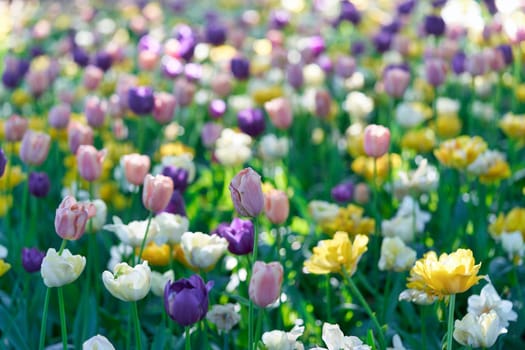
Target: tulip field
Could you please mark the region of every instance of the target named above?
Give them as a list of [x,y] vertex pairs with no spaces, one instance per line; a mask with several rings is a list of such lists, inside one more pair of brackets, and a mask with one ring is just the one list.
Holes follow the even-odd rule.
[[525,1],[519,0],[138,0],[53,2],[12,0],[0,2],[0,350],[118,349],[379,350],[525,349]]

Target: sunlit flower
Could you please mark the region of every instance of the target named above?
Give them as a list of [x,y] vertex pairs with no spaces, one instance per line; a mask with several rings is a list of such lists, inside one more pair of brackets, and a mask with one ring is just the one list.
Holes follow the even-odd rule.
[[419,305],[429,305],[435,302],[438,298],[423,291],[415,289],[406,289],[399,294],[398,301],[405,301],[412,302]]
[[405,133],[404,134],[401,140],[401,147],[405,149],[409,149],[414,151],[418,153],[425,153],[429,152],[434,149],[436,142],[436,136],[434,132],[429,128],[425,128],[421,129],[415,130],[410,130]]
[[500,213],[496,219],[489,226],[489,232],[494,239],[499,240],[501,234],[505,232],[520,232],[525,240],[525,208],[516,207],[511,210],[507,215]]
[[507,332],[507,329],[501,327],[497,313],[493,309],[490,312],[481,314],[479,316],[469,313],[461,320],[455,320],[453,336],[455,340],[459,343],[465,346],[489,348],[495,343],[499,335]]
[[318,223],[320,222],[332,220],[336,217],[340,209],[338,205],[327,202],[325,201],[315,200],[310,202],[308,206],[309,212],[312,216],[314,221]]
[[498,316],[501,326],[505,328],[509,326],[509,321],[516,321],[518,316],[516,312],[512,310],[513,305],[511,301],[506,300],[502,300],[493,285],[489,282],[481,291],[479,295],[471,295],[468,299],[468,312],[476,316],[481,316],[482,314],[494,311]]
[[337,324],[324,323],[322,330],[322,338],[328,350],[370,350],[371,347],[363,343],[358,337],[352,336],[345,336]]
[[319,224],[322,230],[329,234],[332,234],[338,231],[342,231],[348,233],[351,237],[360,234],[369,235],[374,233],[375,229],[375,220],[368,217],[363,217],[364,209],[353,204],[350,204],[346,207],[340,207],[336,215],[333,219],[321,221]]
[[102,275],[102,279],[105,287],[113,296],[123,301],[135,301],[143,299],[149,291],[151,286],[151,271],[146,260],[143,263],[132,267],[125,263],[120,263],[116,265],[112,273],[109,271],[104,271]]
[[428,212],[422,211],[419,206],[418,202],[409,196],[405,196],[402,201],[400,206],[395,216],[391,220],[382,220],[382,235],[386,237],[399,237],[406,243],[411,243],[414,239],[416,234],[423,232],[426,223],[430,220],[431,216]]
[[253,139],[246,133],[236,132],[229,128],[222,130],[221,135],[217,140],[215,154],[220,163],[226,166],[233,166],[242,164],[252,157],[252,153],[250,147]]
[[212,269],[218,261],[224,254],[227,250],[228,244],[227,240],[217,235],[210,235],[199,232],[185,232],[181,238],[181,245],[186,259],[193,267],[206,270]]
[[393,172],[401,165],[401,158],[398,154],[392,153],[390,154],[386,154],[379,158],[375,159],[371,157],[361,156],[354,160],[351,165],[351,168],[353,172],[362,176],[370,182],[374,177],[374,159],[376,162],[376,176],[376,180],[381,183],[386,180],[390,171],[389,168],[391,164]]
[[274,330],[269,332],[265,332],[262,336],[262,341],[265,346],[268,350],[303,350],[304,348],[303,344],[296,340],[304,333],[304,326],[298,326],[296,325],[290,332],[286,332],[278,330]]
[[460,136],[460,137],[443,142],[438,149],[434,150],[434,154],[439,161],[445,166],[460,169],[464,169],[474,162],[479,155],[487,150],[487,145],[485,141],[478,136],[471,137],[469,136]]
[[517,265],[521,265],[522,261],[522,258],[525,253],[525,246],[523,236],[519,231],[509,233],[503,232],[499,237],[501,240],[501,244],[504,251],[508,254],[508,258],[512,261]]
[[470,173],[479,177],[481,182],[485,183],[498,181],[509,177],[511,174],[510,168],[507,162],[506,162],[502,153],[497,151],[487,150],[479,155],[473,162],[469,164],[466,170]]
[[[140,247],[145,236],[146,230],[148,226],[148,220],[138,221],[132,221],[125,225],[120,218],[116,216],[113,216],[113,220],[114,224],[104,225],[103,229],[115,233],[122,243],[136,247]],[[147,235],[146,244],[152,241],[155,237],[159,230],[158,225],[153,219],[149,226]]]
[[511,113],[508,113],[503,116],[499,123],[499,126],[507,137],[514,139],[525,139],[525,115],[515,115]]
[[408,270],[412,267],[416,259],[416,251],[405,245],[405,244],[400,238],[396,237],[393,238],[387,237],[383,239],[381,247],[381,254],[378,266],[380,270],[392,270],[398,272]]
[[[148,261],[151,266],[164,266],[168,265],[169,261],[169,256],[170,252],[169,245],[165,244],[159,245],[154,242],[152,242],[145,246],[141,257],[144,260]],[[138,254],[138,246],[135,253]]]
[[0,259],[0,277],[7,273],[10,270],[11,266],[10,264],[6,262],[2,259]]

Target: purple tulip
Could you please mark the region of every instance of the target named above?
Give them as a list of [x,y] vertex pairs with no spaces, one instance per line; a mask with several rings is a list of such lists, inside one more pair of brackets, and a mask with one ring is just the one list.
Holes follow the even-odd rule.
[[496,8],[495,0],[483,0],[483,1],[489,12],[493,15],[498,11],[497,6]]
[[45,257],[45,253],[41,251],[36,248],[22,248],[22,263],[23,267],[27,272],[31,273],[36,272],[40,270],[43,259]]
[[387,32],[381,31],[373,37],[373,42],[377,51],[380,53],[383,53],[389,50],[392,42],[392,35]]
[[82,67],[86,67],[89,63],[90,59],[88,53],[83,49],[79,47],[75,47],[72,52],[73,60],[76,64]]
[[50,180],[46,172],[30,172],[28,181],[29,191],[33,196],[41,198],[46,196],[49,192],[50,188]]
[[215,233],[226,239],[229,244],[228,249],[232,254],[241,255],[245,255],[250,253],[253,251],[254,243],[254,224],[249,220],[243,220],[235,217],[230,225],[220,224]]
[[497,47],[497,49],[501,52],[504,59],[506,65],[511,65],[513,62],[513,53],[512,48],[510,45],[506,44],[503,44]]
[[241,80],[245,80],[249,78],[250,74],[250,63],[248,59],[244,57],[233,57],[230,63],[230,68],[233,75],[236,79]]
[[411,13],[412,13],[413,9],[415,8],[416,2],[415,0],[407,0],[398,5],[397,10],[399,14],[407,15]]
[[205,37],[207,42],[213,45],[218,46],[223,44],[226,40],[227,34],[227,30],[225,26],[221,23],[215,20],[208,24],[205,29]]
[[432,2],[432,6],[435,8],[443,7],[446,3],[449,0],[435,0],[433,1]]
[[2,82],[5,87],[9,89],[13,89],[17,87],[20,83],[21,82],[21,78],[17,71],[15,70],[5,70],[2,75]]
[[213,286],[214,282],[210,280],[206,285],[199,275],[191,275],[188,279],[184,278],[178,280],[174,282],[168,282],[165,287],[164,292],[164,306],[169,317],[182,326],[188,326],[196,323],[204,318],[208,311],[208,294]]
[[2,177],[5,171],[6,166],[8,161],[6,156],[5,155],[4,151],[1,147],[0,149],[0,178]]
[[241,131],[253,137],[260,135],[265,129],[265,123],[264,114],[261,109],[249,108],[239,111],[237,117],[238,121],[238,125]]
[[168,203],[168,205],[164,208],[164,212],[167,212],[173,214],[177,214],[182,216],[186,216],[185,204],[184,199],[180,191],[178,190],[174,190],[170,200]]
[[144,35],[139,41],[137,47],[139,51],[150,51],[159,55],[162,50],[162,47],[160,43],[157,39],[150,35]]
[[444,34],[446,27],[445,23],[442,17],[434,15],[429,15],[425,17],[424,24],[424,29],[426,34],[428,35],[441,36]]
[[153,89],[150,87],[131,87],[128,92],[128,100],[129,108],[136,114],[140,115],[144,115],[148,114],[152,112],[154,107],[154,98]]
[[210,102],[208,109],[208,112],[211,117],[215,119],[217,119],[223,116],[226,111],[227,106],[225,102],[226,101],[224,101],[220,99],[215,99]]
[[351,51],[352,55],[357,56],[359,56],[363,54],[366,50],[366,45],[364,41],[356,40],[358,41],[354,41],[351,46]]
[[98,52],[95,56],[95,65],[104,71],[107,71],[111,66],[113,62],[112,63],[112,58],[110,54],[104,51],[100,51],[102,52]]
[[303,69],[301,65],[299,64],[292,64],[287,67],[286,72],[287,80],[290,85],[295,89],[297,90],[298,89],[303,85],[304,81]]
[[169,165],[164,167],[162,173],[163,175],[171,178],[173,183],[174,190],[179,190],[182,194],[186,189],[188,185],[188,170],[174,166]]
[[466,57],[465,53],[461,52],[457,52],[452,58],[451,63],[452,71],[457,75],[459,75],[465,72],[466,68]]
[[269,27],[273,29],[278,29],[278,30],[282,29],[288,25],[290,21],[291,16],[289,12],[285,10],[275,10],[271,12],[269,20]]
[[354,24],[358,24],[361,20],[361,14],[355,6],[354,4],[349,1],[345,0],[342,0],[341,5],[341,13],[340,11],[339,21],[348,21]]
[[350,181],[346,181],[335,186],[331,191],[331,195],[334,200],[342,203],[350,201],[352,199],[354,190],[354,186],[352,182]]

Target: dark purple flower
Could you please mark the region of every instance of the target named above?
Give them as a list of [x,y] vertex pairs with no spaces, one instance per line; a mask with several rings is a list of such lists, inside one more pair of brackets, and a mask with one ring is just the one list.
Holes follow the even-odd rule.
[[33,58],[43,55],[44,55],[45,52],[43,48],[39,46],[35,46],[30,49],[30,56]]
[[269,27],[273,29],[282,29],[287,26],[289,22],[291,17],[289,12],[285,10],[273,10],[270,15],[269,20]]
[[170,165],[163,167],[162,174],[171,178],[173,183],[174,190],[179,190],[182,194],[186,189],[188,185],[188,177],[189,173],[186,169]]
[[83,49],[79,47],[75,47],[72,52],[73,60],[76,64],[82,67],[86,67],[89,63],[90,58],[89,57],[88,53]]
[[227,30],[225,26],[221,23],[217,21],[213,21],[208,23],[205,29],[205,38],[207,42],[211,44],[216,46],[224,44],[226,40],[227,34]]
[[340,11],[339,21],[348,21],[354,24],[358,24],[361,20],[361,14],[355,6],[354,4],[349,1],[345,0],[342,0],[341,5],[341,13]]
[[111,66],[113,62],[112,63],[112,58],[110,54],[104,51],[100,51],[95,55],[94,64],[98,67],[104,71],[107,71]]
[[365,52],[366,48],[366,45],[364,41],[357,40],[357,41],[352,42],[351,47],[351,51],[352,55],[356,56],[360,56],[361,55]]
[[241,80],[245,80],[249,78],[250,74],[250,62],[247,58],[243,57],[233,57],[230,63],[230,68],[233,75],[236,79]]
[[446,26],[444,21],[442,17],[441,16],[433,15],[429,15],[425,17],[424,24],[424,28],[426,35],[442,36],[445,32]]
[[497,48],[501,53],[504,59],[506,65],[509,65],[513,63],[513,53],[512,48],[510,45],[506,44],[503,44],[497,47]]
[[457,52],[452,58],[451,63],[452,71],[457,75],[459,75],[465,72],[466,68],[466,57],[465,53],[461,52]]
[[324,38],[321,36],[317,35],[312,37],[308,40],[308,47],[310,51],[313,55],[315,57],[319,56],[322,52],[324,52],[326,48],[326,44]]
[[164,292],[164,306],[169,317],[182,326],[188,326],[196,323],[204,318],[208,311],[208,294],[214,283],[210,280],[206,285],[199,275],[191,275],[188,279],[184,278],[178,280],[174,282],[168,282],[165,287]]
[[22,58],[18,60],[17,69],[17,71],[20,77],[22,77],[28,72],[30,65],[30,61],[24,58]]
[[22,248],[22,263],[23,267],[27,272],[31,273],[39,271],[41,267],[42,261],[45,256],[45,253],[41,251],[36,248]]
[[435,8],[443,7],[446,4],[447,0],[433,0],[432,2],[432,6]]
[[50,181],[47,173],[43,172],[31,172],[29,175],[28,184],[29,188],[29,192],[36,197],[45,197],[49,193],[50,187]]
[[144,115],[148,114],[152,112],[154,107],[154,95],[152,87],[143,87],[133,87],[129,89],[128,94],[128,100],[129,108],[136,114],[140,115]]
[[379,53],[383,53],[389,50],[391,45],[392,39],[392,35],[387,32],[381,31],[373,37],[373,41],[376,49]]
[[493,15],[498,11],[497,8],[495,4],[495,0],[483,0],[483,1],[489,12]]
[[397,10],[399,14],[407,15],[411,13],[415,7],[416,3],[416,1],[414,0],[407,0],[398,5]]
[[395,17],[390,23],[386,24],[381,27],[381,30],[384,31],[392,33],[398,33],[401,28],[401,23],[398,18],[397,20]]
[[4,151],[1,147],[0,149],[0,178],[2,177],[5,171],[6,166],[8,161],[6,156],[5,155]]
[[212,118],[217,119],[223,116],[226,111],[227,107],[226,102],[220,99],[213,99],[210,103],[208,107],[208,112],[209,114]]
[[238,125],[241,131],[253,137],[260,135],[265,129],[265,123],[264,114],[262,110],[253,108],[250,108],[239,111],[237,117],[238,121]]
[[166,212],[173,214],[177,214],[182,216],[186,216],[185,204],[184,199],[180,191],[178,190],[174,190],[171,198],[167,206],[164,210]]
[[352,182],[351,181],[347,181],[339,184],[334,187],[331,191],[331,195],[334,200],[341,203],[350,201],[351,200],[353,196],[354,186]]
[[249,220],[243,220],[235,217],[230,225],[220,224],[215,233],[227,240],[229,244],[228,249],[231,253],[238,255],[243,255],[251,253],[253,251],[254,243],[254,224]]
[[180,14],[185,11],[186,5],[186,0],[170,0],[168,3],[169,7],[173,10],[172,11],[178,14]]
[[2,75],[2,82],[5,87],[9,89],[13,89],[17,87],[20,83],[21,82],[21,78],[17,71],[13,70],[5,70]]

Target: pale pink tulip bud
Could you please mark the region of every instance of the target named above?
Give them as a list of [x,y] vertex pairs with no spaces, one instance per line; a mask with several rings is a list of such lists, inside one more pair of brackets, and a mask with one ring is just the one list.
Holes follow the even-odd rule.
[[66,104],[61,104],[53,107],[49,112],[48,117],[49,125],[56,129],[63,129],[67,127],[70,120],[71,111],[71,107]]
[[22,140],[23,137],[28,128],[28,120],[19,116],[15,114],[9,117],[6,121],[4,125],[5,136],[7,141],[12,142],[16,142]]
[[265,203],[264,207],[267,218],[274,224],[280,224],[284,223],[287,219],[289,214],[289,200],[285,192],[280,190],[276,190],[272,189],[264,195]]
[[80,176],[84,179],[91,182],[97,180],[101,176],[102,170],[103,161],[106,154],[106,149],[99,151],[93,146],[91,145],[82,145],[78,147],[76,157],[77,155],[77,163]]
[[177,103],[181,106],[187,106],[192,103],[193,99],[196,89],[195,85],[191,82],[184,78],[180,78],[175,81],[174,86],[174,93]]
[[75,121],[74,121],[69,124],[68,131],[68,143],[70,150],[75,155],[80,145],[92,145],[94,136],[93,135],[93,130],[88,126]]
[[323,90],[318,90],[315,94],[315,115],[321,118],[327,118],[329,115],[331,110],[331,106],[332,100],[330,95],[327,91]]
[[105,101],[101,100],[98,96],[91,96],[86,98],[84,109],[85,116],[89,125],[94,128],[100,127],[104,124],[106,111],[107,107]]
[[431,58],[426,60],[425,64],[425,68],[426,78],[429,84],[435,87],[439,86],[445,82],[446,76],[446,66],[443,60],[436,58]]
[[225,97],[229,95],[232,89],[232,78],[229,74],[223,73],[222,74],[218,74],[211,82],[211,87],[214,93],[218,95],[220,97]]
[[96,214],[96,208],[94,204],[90,203],[85,204],[76,202],[76,199],[70,196],[66,196],[61,203],[59,207],[56,211],[55,220],[55,230],[60,237],[67,240],[77,240],[84,234],[87,221]]
[[411,41],[408,37],[400,35],[395,35],[392,41],[392,50],[399,52],[401,55],[405,56],[409,55],[410,51]]
[[202,142],[205,147],[210,148],[214,145],[217,139],[219,138],[223,128],[221,124],[212,122],[208,122],[203,125],[203,126],[201,130],[201,138]]
[[489,49],[487,49],[483,52],[485,57],[491,70],[498,72],[501,71],[505,68],[505,61],[502,53],[500,50],[493,48]]
[[145,208],[153,212],[160,212],[166,208],[170,200],[174,190],[172,178],[163,175],[159,175],[153,176],[151,174],[147,174],[144,180],[143,197],[142,197]]
[[174,95],[164,92],[159,92],[154,94],[154,105],[153,116],[156,121],[161,124],[166,124],[172,121],[174,117],[174,114],[176,106],[176,100]]
[[136,153],[130,154],[122,156],[122,162],[124,170],[125,176],[128,182],[134,185],[139,186],[143,184],[145,176],[147,175],[150,168],[150,158],[146,155],[142,155]]
[[261,176],[251,168],[245,168],[238,173],[232,180],[229,186],[233,203],[238,214],[244,216],[255,217],[260,214],[264,206],[264,196],[262,192],[261,181]]
[[367,184],[365,183],[359,183],[355,186],[354,190],[354,194],[353,196],[355,202],[361,205],[364,205],[368,203],[370,199],[370,190]]
[[117,140],[125,140],[128,136],[129,131],[127,127],[122,119],[114,119],[112,124],[112,128],[113,134]]
[[51,137],[47,134],[40,132],[36,132],[31,130],[27,130],[23,137],[20,152],[20,157],[23,162],[28,165],[37,166],[41,165],[47,157],[49,150],[51,142]]
[[138,57],[138,63],[139,67],[143,70],[150,71],[154,70],[157,66],[159,59],[159,55],[156,53],[152,51],[146,50],[144,50],[139,52]]
[[87,90],[92,91],[98,88],[99,85],[103,78],[104,73],[101,69],[96,66],[92,65],[90,65],[85,68],[84,73],[84,77],[83,82],[84,86]]
[[29,87],[30,92],[35,96],[39,96],[49,87],[50,83],[50,78],[47,70],[30,70],[26,76],[26,80]]
[[382,156],[388,152],[390,143],[390,131],[386,127],[379,125],[371,124],[366,127],[364,131],[364,149],[366,154],[371,157],[378,158]]
[[476,76],[483,75],[488,72],[489,67],[489,63],[486,57],[483,52],[479,52],[473,54],[467,58],[466,66],[467,70],[471,75]]
[[119,96],[115,94],[109,98],[109,100],[107,106],[107,113],[110,117],[115,118],[122,118],[124,113],[124,109],[121,105]]
[[403,69],[399,68],[392,68],[385,71],[384,77],[384,88],[386,93],[390,96],[396,98],[401,98],[404,94],[410,82],[410,76],[409,72]]
[[260,307],[266,307],[274,303],[279,298],[281,291],[281,287],[283,279],[283,268],[281,264],[277,262],[265,263],[261,261],[256,261],[253,266],[252,274],[249,286],[249,296],[251,301],[256,305]]
[[289,100],[283,97],[279,97],[265,103],[264,105],[265,109],[268,114],[271,121],[278,129],[284,130],[289,128],[293,120],[293,115],[292,106]]

